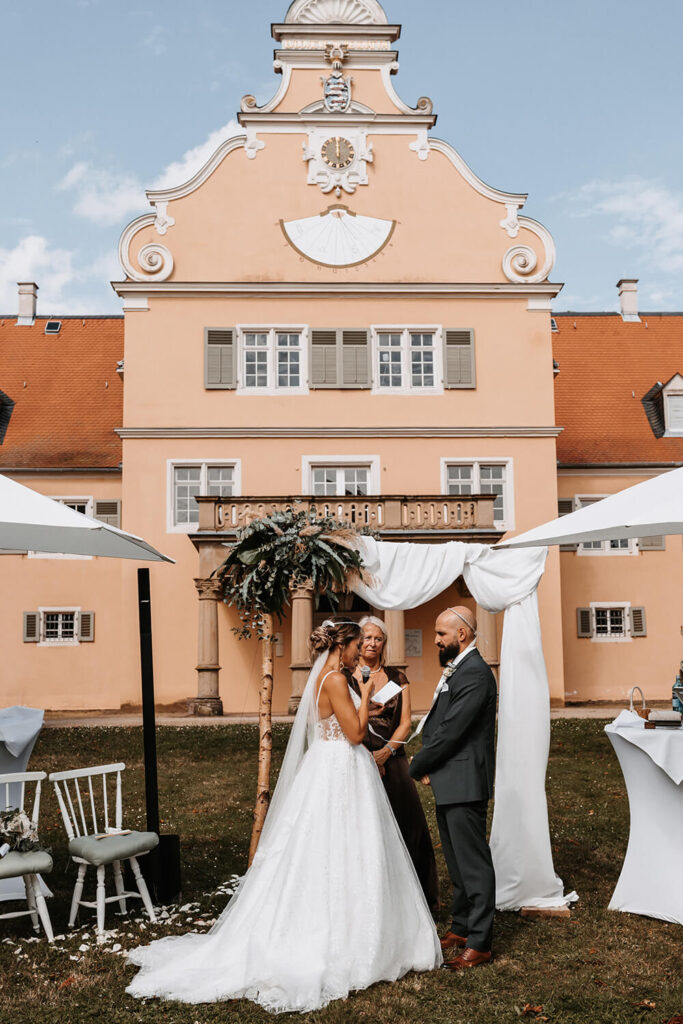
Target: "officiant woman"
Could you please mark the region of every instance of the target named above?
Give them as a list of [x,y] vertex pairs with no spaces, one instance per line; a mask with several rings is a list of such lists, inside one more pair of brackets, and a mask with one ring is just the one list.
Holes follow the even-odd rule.
[[370,702],[369,721],[372,731],[368,730],[364,744],[372,753],[381,775],[389,801],[415,868],[429,906],[434,914],[438,911],[440,901],[435,857],[426,819],[415,784],[409,774],[404,744],[400,742],[408,737],[411,731],[411,706],[409,681],[402,671],[385,665],[387,638],[386,628],[382,620],[369,615],[360,621],[362,633],[360,662],[351,679],[351,685],[357,693],[362,667],[367,666],[370,670],[374,693],[379,693],[388,682],[396,683],[402,689],[384,704]]

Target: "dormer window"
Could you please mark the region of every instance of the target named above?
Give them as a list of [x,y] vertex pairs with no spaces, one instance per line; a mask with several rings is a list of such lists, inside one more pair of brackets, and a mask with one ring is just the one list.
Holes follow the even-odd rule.
[[45,326],[44,333],[47,335],[55,335],[60,333],[62,322],[58,320],[47,320]]

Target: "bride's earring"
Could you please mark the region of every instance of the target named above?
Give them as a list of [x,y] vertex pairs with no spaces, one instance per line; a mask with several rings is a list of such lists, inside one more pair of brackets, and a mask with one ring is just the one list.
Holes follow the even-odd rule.
[[339,665],[338,670],[340,673],[343,669],[343,664],[342,649],[340,646],[339,657]]

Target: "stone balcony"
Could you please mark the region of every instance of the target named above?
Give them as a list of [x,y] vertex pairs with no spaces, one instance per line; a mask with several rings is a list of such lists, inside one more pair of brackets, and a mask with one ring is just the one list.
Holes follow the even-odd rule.
[[254,519],[289,510],[313,510],[318,517],[330,516],[358,528],[367,527],[386,539],[427,540],[474,540],[484,543],[495,543],[505,532],[496,527],[494,520],[494,495],[444,496],[440,495],[345,497],[295,496],[198,497],[199,513],[198,530],[193,539],[219,535],[231,535]]

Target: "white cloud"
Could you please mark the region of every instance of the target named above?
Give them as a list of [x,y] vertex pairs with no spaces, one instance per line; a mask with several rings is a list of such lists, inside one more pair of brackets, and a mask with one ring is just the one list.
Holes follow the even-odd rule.
[[657,273],[671,274],[683,271],[683,193],[675,192],[660,182],[637,178],[618,181],[592,181],[567,196],[573,208],[573,215],[580,217],[601,217],[606,219],[607,229],[605,237],[612,244],[621,248],[638,250],[640,261],[649,264]]
[[[98,224],[105,226],[120,224],[131,214],[144,212],[149,209],[142,182],[131,174],[116,175],[110,171],[101,169],[86,161],[77,161],[57,185],[57,190],[75,192],[76,199],[73,209],[79,216]],[[222,127],[210,133],[204,142],[186,151],[180,159],[169,164],[149,187],[156,189],[174,187],[190,179],[205,163],[223,141],[241,130],[236,121],[231,120]]]
[[74,278],[72,255],[70,251],[62,249],[50,249],[49,244],[43,236],[29,235],[22,239],[14,249],[0,249],[0,308],[6,312],[15,311],[17,306],[17,281],[37,281],[40,286],[39,296],[49,305],[61,297],[65,288]]
[[161,189],[173,187],[183,183],[190,179],[208,160],[224,140],[243,130],[235,120],[232,119],[222,127],[210,133],[204,142],[186,151],[179,161],[170,163],[155,181],[151,187],[155,189]]
[[76,266],[74,252],[65,249],[51,248],[47,239],[39,235],[27,235],[12,249],[0,249],[0,312],[12,314],[17,311],[17,281],[35,281],[38,285],[38,313],[44,315],[76,311],[85,314],[102,310],[89,299],[75,294],[74,287],[93,278],[101,279],[103,272],[108,272],[113,268],[112,261],[106,256],[90,262],[84,270]]
[[162,56],[167,50],[166,38],[168,34],[168,30],[164,25],[156,24],[150,31],[145,38],[141,40],[140,45],[151,52],[155,56]]
[[75,163],[57,186],[58,190],[75,191],[77,196],[73,209],[75,213],[93,222],[107,226],[117,224],[132,212],[144,210],[147,204],[141,184],[131,174],[116,175],[109,171],[94,167],[91,163],[82,161]]

